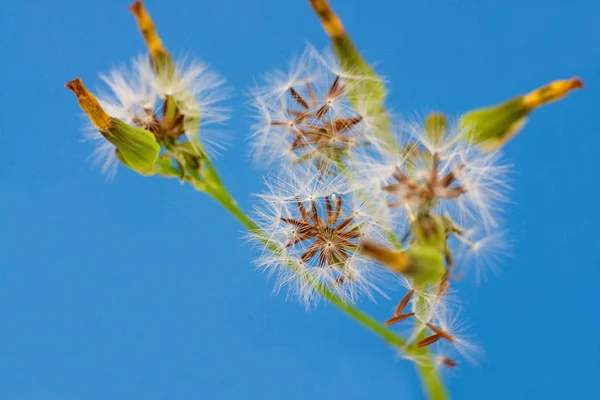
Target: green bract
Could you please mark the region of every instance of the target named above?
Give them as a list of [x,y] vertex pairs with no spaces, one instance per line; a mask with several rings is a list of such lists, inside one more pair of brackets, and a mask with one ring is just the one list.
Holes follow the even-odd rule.
[[526,107],[522,97],[518,97],[497,106],[479,109],[469,112],[462,117],[460,121],[460,126],[464,131],[465,138],[470,141],[477,144],[481,144],[484,150],[491,150],[502,145],[519,131],[526,121],[526,117],[531,110]]
[[415,287],[424,287],[428,284],[436,285],[441,282],[446,273],[446,268],[444,262],[444,255],[435,247],[431,246],[413,245],[407,250],[407,254],[410,256],[411,267],[405,274],[414,280]]
[[131,126],[116,118],[111,118],[111,122],[110,127],[106,130],[101,132],[104,137],[116,147],[117,151],[117,156],[122,163],[135,171],[145,175],[154,173],[154,165],[157,159],[161,149],[154,136],[151,132],[143,129]]
[[389,119],[385,107],[386,90],[382,81],[362,57],[347,34],[341,36],[332,38],[332,44],[336,55],[342,68],[348,75],[346,79],[349,83],[347,90],[347,95],[350,102],[358,111],[367,114],[375,123],[378,129],[378,132],[384,140],[392,141]]

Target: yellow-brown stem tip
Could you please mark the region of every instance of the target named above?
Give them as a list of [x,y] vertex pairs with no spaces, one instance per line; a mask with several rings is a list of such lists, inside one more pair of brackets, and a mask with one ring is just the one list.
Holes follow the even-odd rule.
[[577,77],[570,78],[572,79],[554,81],[540,88],[536,89],[523,97],[525,106],[531,109],[533,109],[545,104],[562,99],[571,91],[583,88],[584,86],[583,82]]
[[157,32],[153,21],[150,15],[145,9],[142,1],[136,1],[130,6],[130,10],[135,17],[137,24],[151,55],[167,52],[166,51]]
[[583,89],[584,88],[584,84],[582,80],[577,77],[574,77],[570,79],[570,82],[571,90],[579,89]]
[[84,88],[82,80],[80,77],[76,77],[76,78],[72,80],[67,82],[65,85],[65,87],[72,91],[75,95],[79,97],[85,90],[85,86]]
[[327,1],[328,0],[309,0],[312,7],[315,12],[319,17],[324,28],[327,34],[332,38],[338,38],[344,36],[345,32],[341,21],[338,17],[333,11]]
[[143,2],[141,1],[136,1],[130,6],[130,10],[134,15],[139,16],[143,13],[144,9]]
[[102,131],[108,130],[112,122],[111,118],[103,109],[98,101],[92,93],[90,93],[84,85],[81,78],[78,77],[65,84],[65,87],[72,91],[77,97],[80,107],[88,116],[95,127]]

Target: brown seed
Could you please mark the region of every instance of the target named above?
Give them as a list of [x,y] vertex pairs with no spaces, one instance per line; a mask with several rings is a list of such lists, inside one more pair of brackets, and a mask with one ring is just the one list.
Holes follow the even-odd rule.
[[335,97],[338,92],[340,80],[340,76],[338,75],[337,75],[332,83],[329,90],[327,94],[328,97]]
[[443,280],[442,280],[438,289],[438,297],[440,298],[444,296],[448,291],[450,286],[450,283],[448,279],[446,278]]
[[399,303],[395,311],[395,315],[397,316],[401,314],[412,297],[414,293],[414,289],[411,289],[402,299]]
[[417,342],[416,347],[421,348],[421,347],[425,347],[434,343],[438,341],[443,338],[443,336],[439,334],[435,334],[427,337]]
[[457,363],[453,360],[449,358],[443,357],[442,356],[439,360],[441,364],[451,368],[455,368],[457,365]]
[[290,87],[289,90],[290,93],[293,99],[300,104],[303,108],[307,109],[310,107],[309,106],[305,100],[303,98],[294,88]]
[[313,89],[309,82],[307,82],[306,85],[306,89],[309,97],[313,106],[314,106],[318,105],[318,101],[315,94]]
[[325,104],[318,109],[316,113],[316,118],[320,120],[321,119],[322,119],[325,114],[329,111],[329,105],[327,104]]
[[405,320],[415,315],[415,314],[416,313],[412,312],[411,313],[403,314],[395,316],[385,321],[384,323],[386,326],[390,326],[394,324]]
[[350,129],[355,125],[361,122],[363,118],[363,117],[359,115],[359,116],[350,117],[346,118],[340,118],[335,120],[333,124],[333,127],[336,132],[339,131],[345,131]]
[[450,342],[454,342],[456,340],[450,334],[444,331],[439,328],[428,322],[427,324],[426,322],[426,326],[434,332]]

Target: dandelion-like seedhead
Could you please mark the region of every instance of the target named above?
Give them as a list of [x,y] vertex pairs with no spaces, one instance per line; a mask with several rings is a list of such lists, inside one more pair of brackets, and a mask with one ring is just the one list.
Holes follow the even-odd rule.
[[[205,133],[211,133],[203,128],[207,125],[223,122],[227,119],[226,109],[217,105],[228,96],[228,91],[223,88],[224,80],[201,63],[184,59],[178,62],[165,64],[160,70],[156,70],[147,56],[141,56],[133,60],[130,68],[123,67],[114,69],[107,74],[100,74],[101,79],[107,86],[108,90],[101,93],[98,99],[104,110],[110,115],[123,121],[127,124],[150,131],[165,148],[183,138],[193,143],[197,143],[210,153],[222,145]],[[102,172],[114,177],[118,159],[115,154],[115,146],[109,142],[91,126],[85,138],[93,141],[97,147],[93,154],[95,161],[100,164]]]
[[337,171],[343,162],[358,152],[365,152],[379,145],[374,132],[374,126],[366,107],[357,109],[350,104],[347,92],[361,79],[366,79],[343,72],[337,65],[329,62],[313,48],[309,47],[291,66],[289,73],[275,71],[265,77],[266,85],[252,90],[253,104],[256,114],[256,122],[253,128],[252,141],[255,159],[267,164],[280,160],[292,164],[312,163],[321,169]]
[[502,204],[507,201],[507,193],[510,189],[506,179],[511,168],[503,162],[500,151],[486,153],[481,151],[477,145],[465,140],[464,131],[455,125],[436,136],[428,133],[425,124],[403,123],[397,130],[397,146],[385,148],[374,156],[359,158],[350,164],[358,178],[357,183],[362,190],[382,190],[388,195],[388,205],[394,208],[401,207],[411,216],[423,211],[434,210],[443,215],[448,214],[459,223],[482,222],[486,228],[494,229],[497,225],[497,219],[502,210]]
[[[356,301],[362,294],[371,297],[374,292],[378,292],[377,280],[383,271],[373,265],[372,261],[359,253],[359,241],[363,238],[383,238],[388,223],[385,213],[372,212],[366,200],[358,198],[355,192],[348,191],[342,178],[302,172],[296,175],[292,172],[270,183],[270,192],[259,196],[262,204],[255,210],[260,229],[251,237],[262,246],[267,245],[257,263],[259,267],[276,276],[277,290],[286,285],[307,306],[319,299],[319,293],[310,282],[317,282],[348,301]],[[298,184],[298,177],[313,176],[314,181],[307,181],[305,185],[299,185],[294,192],[292,184]]]

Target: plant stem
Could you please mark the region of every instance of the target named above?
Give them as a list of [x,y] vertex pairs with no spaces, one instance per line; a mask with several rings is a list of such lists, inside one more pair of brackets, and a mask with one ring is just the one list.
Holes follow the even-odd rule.
[[[342,299],[325,286],[305,275],[301,277],[310,282],[318,293],[335,306],[369,330],[379,336],[386,342],[396,348],[410,354],[417,353],[421,355],[427,354],[425,349],[414,349],[407,347],[404,339],[400,337],[391,329],[383,325],[375,319]],[[187,178],[196,188],[204,191],[212,197],[247,229],[252,232],[259,231],[259,227],[240,207],[221,182],[213,166],[208,164],[208,174],[216,179],[211,182],[199,182],[196,177]],[[432,400],[446,400],[448,397],[437,370],[431,361],[421,363],[415,363],[421,380],[423,389],[427,397]],[[264,240],[266,246],[273,251],[278,251],[277,246]],[[297,269],[292,263],[290,268]]]
[[427,364],[421,365],[417,364],[417,368],[422,387],[427,397],[432,400],[444,400],[449,398],[439,375],[439,371],[431,364]]

